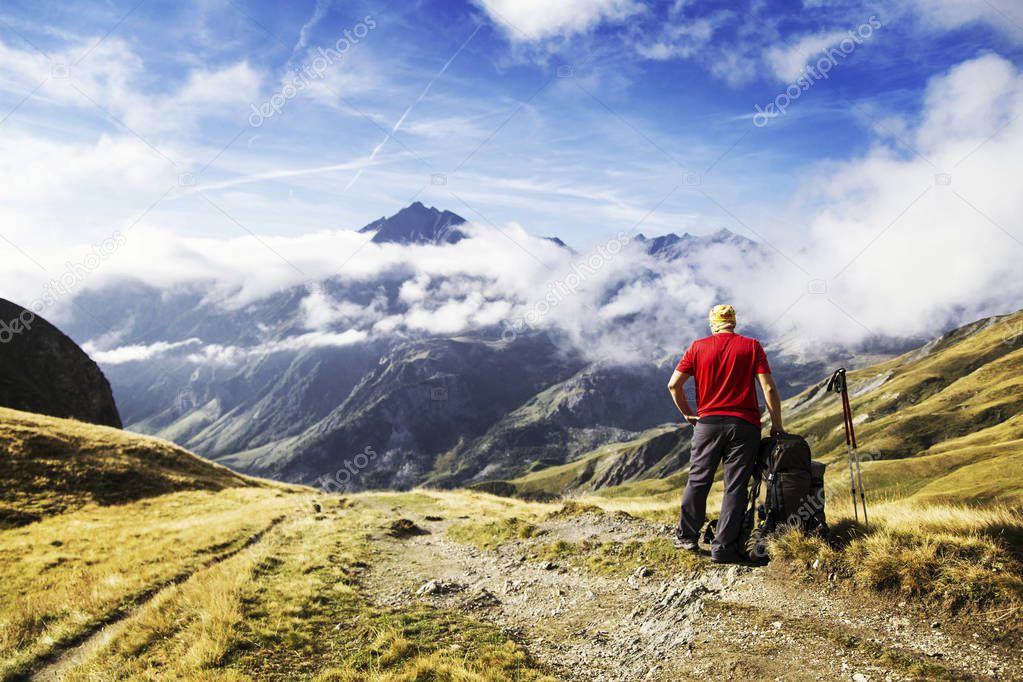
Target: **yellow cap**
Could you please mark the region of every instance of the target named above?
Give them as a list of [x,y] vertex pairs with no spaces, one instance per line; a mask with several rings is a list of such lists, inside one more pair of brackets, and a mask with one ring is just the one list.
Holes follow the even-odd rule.
[[717,332],[726,329],[734,329],[736,325],[736,312],[733,306],[726,304],[720,304],[712,308],[709,313],[709,322],[712,332]]

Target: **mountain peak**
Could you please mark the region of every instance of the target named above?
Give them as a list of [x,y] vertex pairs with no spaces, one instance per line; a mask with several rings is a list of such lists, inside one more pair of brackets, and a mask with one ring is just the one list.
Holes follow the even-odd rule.
[[672,258],[680,256],[684,251],[695,248],[707,247],[712,245],[727,244],[742,249],[753,247],[756,243],[723,227],[712,233],[701,235],[693,235],[687,232],[681,235],[670,233],[652,238],[648,238],[642,234],[637,235],[636,240],[644,244],[647,253],[653,255],[662,255]]
[[446,210],[442,211],[434,207],[428,207],[418,200],[391,216],[381,218],[363,227],[359,232],[364,233],[376,232],[371,241],[379,243],[422,244],[452,244],[465,239],[467,235],[456,227],[467,222],[464,218]]

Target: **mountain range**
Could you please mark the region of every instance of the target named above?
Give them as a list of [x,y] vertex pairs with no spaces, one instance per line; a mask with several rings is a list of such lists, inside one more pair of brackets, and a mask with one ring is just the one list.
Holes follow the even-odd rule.
[[[649,331],[659,326],[674,337],[704,327],[702,319],[648,319],[645,313],[626,313],[602,323],[615,340],[615,353],[594,353],[595,338],[580,338],[554,325],[526,327],[511,333],[499,322],[480,323],[454,333],[365,333],[352,323],[371,310],[379,322],[409,314],[409,286],[419,282],[409,269],[393,268],[362,282],[330,278],[289,287],[237,306],[217,300],[208,281],[162,289],[139,281],[122,281],[80,293],[67,328],[98,359],[112,385],[126,425],[134,431],[159,436],[246,473],[343,489],[405,488],[421,484],[452,486],[517,476],[539,466],[563,464],[604,445],[629,441],[678,416],[663,387],[681,349],[658,342]],[[653,238],[637,235],[627,247],[630,253],[595,294],[601,300],[626,299],[641,286],[655,291],[674,276],[699,281],[711,276],[698,268],[710,252],[741,262],[772,257],[760,244],[723,229],[705,236],[671,234]],[[383,248],[456,249],[475,240],[473,227],[460,216],[415,203],[358,231]],[[832,358],[807,360],[768,345],[784,393],[790,396],[821,377]],[[500,292],[474,278],[455,273],[430,279],[431,290],[451,297],[456,306],[474,296],[499,303]],[[314,331],[308,320],[322,308],[342,318]],[[339,474],[368,451],[375,455],[354,473]],[[561,241],[550,238],[570,258],[576,254]]]

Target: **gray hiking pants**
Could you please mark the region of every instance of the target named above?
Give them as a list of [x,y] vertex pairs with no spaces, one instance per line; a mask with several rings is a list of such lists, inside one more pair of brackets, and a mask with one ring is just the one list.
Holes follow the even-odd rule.
[[712,546],[712,555],[716,558],[733,558],[735,553],[741,553],[740,538],[744,515],[748,500],[748,486],[760,442],[760,429],[751,423],[731,424],[709,424],[700,422],[695,426],[691,446],[691,459],[688,479],[682,498],[680,524],[676,534],[680,539],[697,541],[706,516],[706,503],[719,463],[724,459],[724,495],[720,517],[717,526],[717,534]]

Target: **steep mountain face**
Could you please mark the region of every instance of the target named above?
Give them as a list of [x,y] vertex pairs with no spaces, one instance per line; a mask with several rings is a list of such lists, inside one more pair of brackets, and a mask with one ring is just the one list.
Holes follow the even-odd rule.
[[538,466],[525,475],[509,480],[491,480],[476,484],[474,488],[500,495],[542,500],[568,495],[606,490],[627,484],[646,481],[675,480],[689,462],[691,430],[676,423],[651,428],[624,442],[605,445],[570,462],[556,466],[546,467]]
[[379,243],[422,244],[452,244],[466,238],[466,234],[457,228],[468,221],[456,214],[446,210],[442,211],[432,207],[428,208],[417,201],[390,217],[383,217],[369,224],[359,231],[363,233],[375,233],[371,241]]
[[109,383],[100,369],[78,345],[50,323],[12,302],[0,298],[0,406],[22,411],[67,418],[120,428],[122,424]]
[[588,364],[580,371],[538,393],[521,406],[504,416],[480,437],[456,447],[451,456],[455,467],[444,482],[461,483],[517,476],[531,467],[561,464],[604,444],[632,439],[639,432],[675,418],[678,412],[663,389],[671,369],[651,363],[639,365]]
[[506,342],[467,338],[427,339],[400,344],[384,355],[338,407],[297,437],[221,459],[232,466],[286,480],[346,489],[365,487],[405,487],[443,477],[458,464],[448,453],[462,442],[478,438],[489,426],[550,383],[551,378],[578,370],[581,360],[563,354],[547,336],[537,334]]

